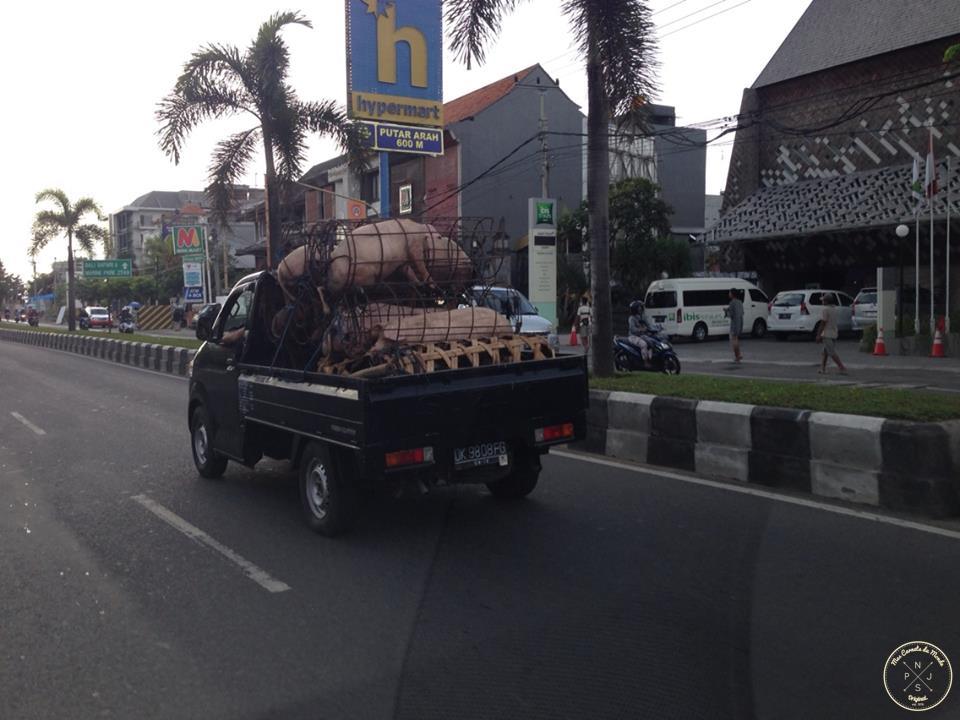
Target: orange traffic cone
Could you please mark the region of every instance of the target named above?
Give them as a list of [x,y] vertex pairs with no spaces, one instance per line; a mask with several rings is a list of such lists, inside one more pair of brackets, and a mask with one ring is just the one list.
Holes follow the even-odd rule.
[[576,329],[576,322],[572,326],[570,334],[569,343],[571,347],[578,346],[578,337]]
[[878,326],[877,337],[873,353],[874,356],[887,356],[883,334],[883,329]]
[[942,358],[946,357],[944,347],[942,332],[943,321],[941,320],[937,325],[932,347],[931,352],[931,358]]

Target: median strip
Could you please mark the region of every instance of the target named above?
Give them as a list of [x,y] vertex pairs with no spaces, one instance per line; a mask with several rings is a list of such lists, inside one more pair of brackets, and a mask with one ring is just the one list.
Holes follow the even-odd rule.
[[198,528],[144,494],[140,494],[131,498],[159,518],[191,539],[211,548],[241,568],[250,579],[271,593],[284,592],[291,589],[288,585],[271,577],[268,573],[219,542]]

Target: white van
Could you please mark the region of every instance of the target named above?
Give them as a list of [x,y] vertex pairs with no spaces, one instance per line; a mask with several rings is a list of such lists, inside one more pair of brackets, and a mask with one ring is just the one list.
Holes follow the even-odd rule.
[[724,312],[729,303],[729,290],[735,287],[740,293],[744,308],[743,330],[758,338],[766,335],[769,299],[761,290],[748,281],[737,278],[677,278],[653,281],[650,285],[645,296],[645,318],[648,323],[657,323],[663,326],[665,333],[671,336],[690,337],[699,342],[711,335],[726,336],[729,331],[729,321]]

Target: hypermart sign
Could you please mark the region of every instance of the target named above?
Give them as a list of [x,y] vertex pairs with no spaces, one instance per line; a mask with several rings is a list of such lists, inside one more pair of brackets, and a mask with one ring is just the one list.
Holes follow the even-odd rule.
[[369,122],[361,122],[359,125],[365,144],[373,150],[382,151],[400,152],[429,155],[443,155],[443,130],[439,128],[408,126]]
[[346,0],[347,59],[349,116],[360,119],[439,127],[443,126],[442,79],[442,0]]

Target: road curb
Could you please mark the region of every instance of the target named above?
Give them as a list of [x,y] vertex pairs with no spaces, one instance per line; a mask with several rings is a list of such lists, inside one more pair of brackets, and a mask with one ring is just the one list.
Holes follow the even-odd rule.
[[25,344],[83,355],[110,362],[129,365],[177,376],[186,376],[188,364],[197,351],[189,349],[155,344],[134,342],[106,337],[81,336],[63,333],[54,333],[6,328],[0,328],[0,340]]
[[938,518],[960,516],[960,422],[914,423],[851,415],[591,390],[586,439],[571,446],[577,449],[635,462],[696,471],[700,475],[847,501]]

